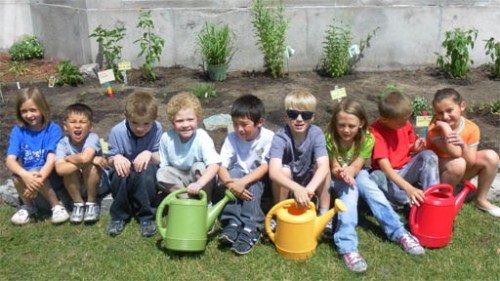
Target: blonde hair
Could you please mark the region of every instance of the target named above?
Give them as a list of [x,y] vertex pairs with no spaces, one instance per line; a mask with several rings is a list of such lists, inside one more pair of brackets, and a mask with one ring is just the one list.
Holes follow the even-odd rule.
[[151,94],[143,92],[136,91],[127,97],[125,107],[125,112],[127,119],[137,120],[138,119],[143,119],[156,120],[158,113],[158,106],[156,98],[151,95]]
[[27,100],[32,100],[35,105],[40,112],[42,116],[42,127],[45,128],[49,124],[50,120],[50,110],[47,102],[44,96],[38,88],[34,86],[29,86],[31,87],[20,90],[17,96],[16,101],[15,110],[16,108],[16,118],[17,122],[20,127],[25,128],[29,126],[22,117],[20,108]]
[[181,110],[186,109],[193,109],[195,113],[198,120],[200,120],[202,116],[203,111],[199,100],[193,93],[189,92],[181,92],[170,99],[167,105],[166,112],[170,121],[173,122],[177,113]]
[[286,95],[286,96],[284,101],[285,109],[289,109],[292,108],[297,110],[308,111],[315,111],[317,102],[315,97],[309,92],[304,90],[295,90]]
[[389,93],[381,98],[380,99],[378,105],[378,109],[380,117],[392,119],[408,118],[412,114],[413,110],[412,105],[410,99],[400,92],[395,91]]

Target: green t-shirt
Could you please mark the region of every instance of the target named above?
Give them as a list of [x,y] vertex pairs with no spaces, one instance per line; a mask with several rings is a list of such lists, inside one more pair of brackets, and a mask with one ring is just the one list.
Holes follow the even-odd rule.
[[[355,148],[353,145],[349,150],[345,150],[340,144],[338,150],[334,150],[333,141],[329,133],[326,133],[325,136],[329,158],[331,160],[336,159],[342,167],[349,166],[353,160],[353,155]],[[365,140],[359,152],[358,158],[367,159],[371,158],[373,148],[374,144],[374,138],[370,131],[366,129],[365,134]]]

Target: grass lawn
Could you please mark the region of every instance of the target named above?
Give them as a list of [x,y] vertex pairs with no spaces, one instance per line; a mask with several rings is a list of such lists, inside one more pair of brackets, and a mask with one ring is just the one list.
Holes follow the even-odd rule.
[[11,225],[10,218],[16,210],[4,204],[0,205],[0,280],[7,280],[282,280],[500,280],[500,220],[478,210],[470,203],[465,203],[456,219],[453,237],[446,247],[438,249],[427,249],[424,257],[411,257],[397,245],[387,240],[370,214],[361,214],[359,229],[359,250],[370,266],[365,274],[354,274],[345,268],[331,241],[320,239],[316,252],[310,259],[298,261],[287,260],[277,253],[272,242],[261,239],[252,252],[244,256],[236,256],[228,248],[220,246],[217,240],[218,231],[211,235],[205,252],[199,253],[178,253],[164,250],[159,234],[151,238],[141,238],[138,225],[134,220],[126,226],[124,232],[117,237],[108,237],[105,228],[110,219],[109,215],[102,215],[100,221],[94,225],[72,225],[68,223],[58,226],[51,225],[50,220],[34,220],[22,227]]

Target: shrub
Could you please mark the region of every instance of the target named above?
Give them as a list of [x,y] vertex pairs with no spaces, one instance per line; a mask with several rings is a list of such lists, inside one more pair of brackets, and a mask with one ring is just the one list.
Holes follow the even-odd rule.
[[83,78],[77,66],[73,64],[70,60],[65,60],[60,63],[56,66],[57,79],[56,83],[59,85],[63,85],[65,84],[72,85],[76,85],[80,83],[83,83]]
[[[254,28],[254,32],[257,39],[257,44],[259,48],[264,54],[265,67],[271,71],[273,78],[279,78],[283,77],[285,73],[284,64],[284,58],[283,54],[286,48],[285,39],[286,41],[286,30],[290,21],[288,18],[285,18],[284,11],[283,0],[278,0],[278,6],[274,8],[264,8],[264,0],[253,0],[253,5],[251,9],[251,13],[253,17],[252,23]],[[267,4],[274,4],[276,1],[271,0]]]
[[479,31],[474,29],[463,31],[459,28],[453,29],[455,30],[445,32],[445,39],[441,45],[446,49],[446,55],[443,56],[436,52],[437,57],[437,63],[438,67],[443,68],[450,74],[452,78],[465,78],[468,70],[468,63],[473,64],[474,62],[469,53],[469,45],[472,50]]
[[327,75],[335,78],[337,77],[341,77],[350,73],[355,64],[363,57],[363,52],[365,48],[370,47],[370,41],[376,34],[378,27],[375,30],[368,34],[366,38],[360,40],[359,45],[352,45],[353,36],[350,26],[339,20],[333,19],[333,22],[326,31],[325,41],[323,43],[324,54],[323,55],[321,69]]
[[23,40],[12,45],[8,52],[11,57],[11,59],[16,61],[23,60],[28,60],[36,58],[43,58],[44,51],[43,47],[36,36],[26,36]]
[[110,30],[103,28],[99,25],[89,37],[96,38],[96,42],[102,47],[103,62],[103,66],[107,69],[113,69],[114,74],[117,80],[121,81],[122,77],[121,72],[118,71],[118,63],[121,58],[121,51],[123,47],[121,44],[121,40],[125,37],[126,32],[126,28],[122,27],[118,27],[114,29]]
[[485,45],[486,55],[490,56],[492,60],[492,64],[490,65],[491,69],[492,72],[495,77],[500,77],[500,42],[495,40],[492,36],[489,40],[483,40],[487,43]]

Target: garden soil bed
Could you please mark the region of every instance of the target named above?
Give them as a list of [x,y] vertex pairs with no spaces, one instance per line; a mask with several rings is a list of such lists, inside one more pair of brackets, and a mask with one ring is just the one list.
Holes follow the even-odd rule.
[[[319,99],[314,123],[324,129],[329,122],[333,103],[329,93],[336,85],[346,89],[347,95],[362,100],[372,122],[377,116],[377,105],[378,95],[389,83],[401,89],[412,99],[418,95],[431,100],[434,93],[441,88],[452,87],[458,90],[463,96],[468,105],[467,116],[480,126],[482,135],[479,149],[490,148],[498,152],[500,147],[500,116],[489,114],[489,103],[500,99],[500,81],[491,80],[485,68],[471,69],[466,80],[451,80],[434,68],[416,71],[368,72],[355,72],[346,77],[335,79],[320,76],[315,71],[293,72],[281,79],[273,79],[265,73],[253,71],[229,72],[227,80],[215,83],[217,97],[202,100],[204,118],[217,114],[230,112],[232,102],[238,97],[244,94],[254,94],[263,100],[267,110],[265,126],[274,131],[285,124],[283,116],[283,101],[286,94],[295,89],[307,89]],[[184,91],[200,82],[208,82],[203,72],[198,69],[190,69],[178,66],[166,68],[155,68],[159,79],[155,83],[147,82],[140,79],[140,70],[128,71],[129,85],[112,82],[114,98],[109,97],[104,86],[100,85],[96,78],[85,78],[84,84],[77,87],[67,86],[49,88],[46,79],[55,73],[54,68],[57,63],[53,60],[36,60],[28,62],[30,69],[25,75],[18,75],[8,70],[10,65],[7,55],[0,55],[0,79],[3,98],[0,103],[0,184],[8,179],[9,173],[5,166],[5,153],[8,145],[9,133],[15,123],[15,100],[18,80],[21,87],[27,87],[31,84],[38,86],[46,96],[50,106],[52,119],[61,125],[65,106],[75,102],[82,102],[91,106],[95,113],[96,124],[94,130],[101,137],[106,139],[112,126],[123,119],[123,112],[125,97],[137,89],[149,92],[156,96],[160,104],[159,120],[166,130],[172,127],[166,115],[165,107],[169,99],[178,92]],[[225,128],[209,132],[219,150],[227,133]],[[416,129],[418,134],[422,129]]]

